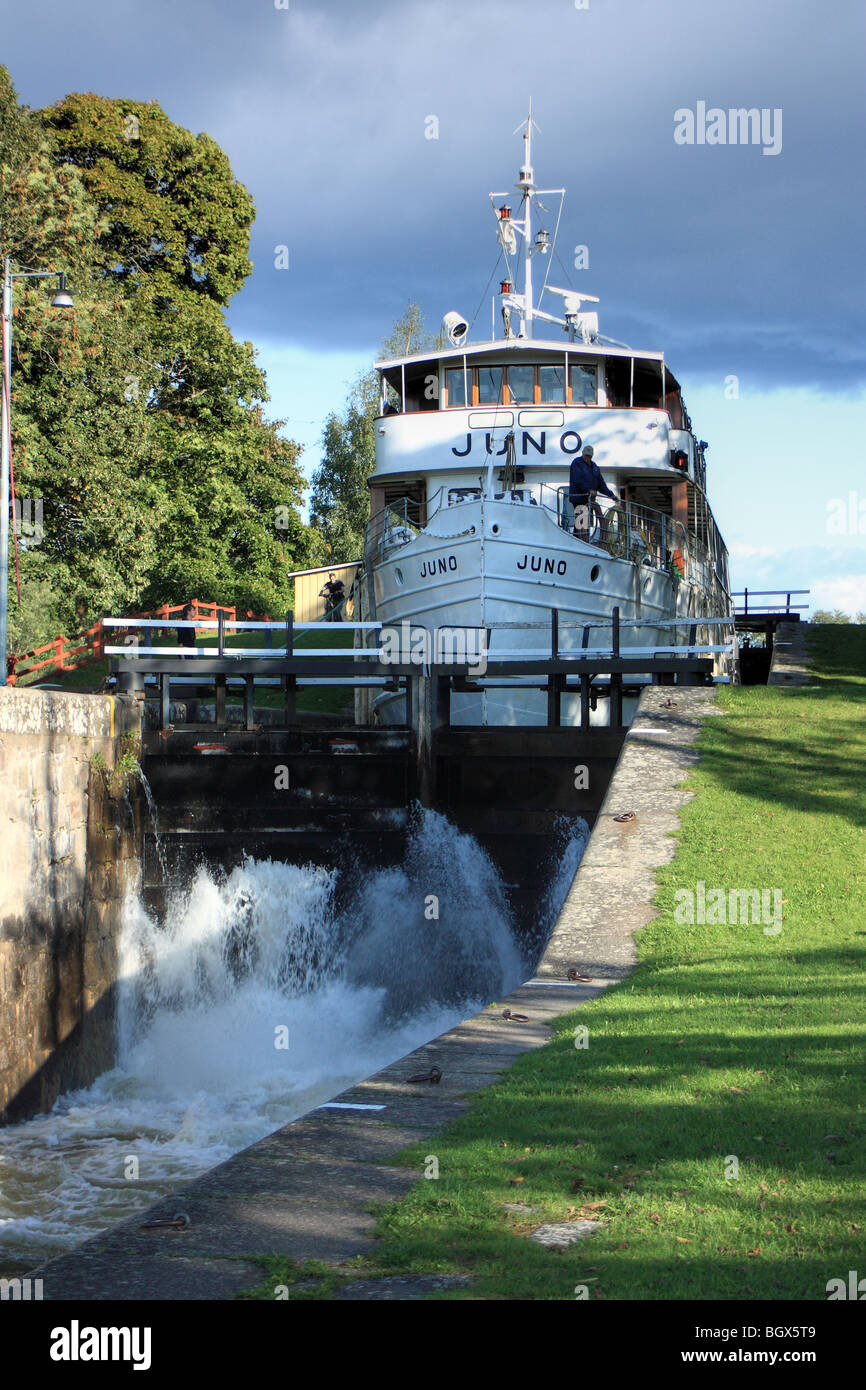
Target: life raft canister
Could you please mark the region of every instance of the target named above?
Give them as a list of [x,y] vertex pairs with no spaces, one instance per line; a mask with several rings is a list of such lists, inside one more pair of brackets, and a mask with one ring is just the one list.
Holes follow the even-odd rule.
[[642,545],[645,553],[643,557],[643,562],[649,562],[651,555],[651,548],[649,540],[644,529],[639,526],[632,526],[632,537]]

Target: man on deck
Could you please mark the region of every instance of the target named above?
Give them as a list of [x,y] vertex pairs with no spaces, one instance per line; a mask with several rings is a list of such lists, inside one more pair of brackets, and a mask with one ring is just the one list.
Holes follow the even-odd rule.
[[[571,465],[569,483],[569,499],[575,510],[574,533],[582,539],[586,539],[589,529],[589,517],[590,495],[600,491],[618,503],[619,499],[605,482],[599,468],[593,461],[593,446],[585,446],[581,456],[574,459]],[[593,502],[593,510],[601,522],[600,511]]]

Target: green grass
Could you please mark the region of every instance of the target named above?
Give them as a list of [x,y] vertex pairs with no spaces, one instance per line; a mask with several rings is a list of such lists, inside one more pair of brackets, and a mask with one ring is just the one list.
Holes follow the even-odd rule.
[[318,1260],[292,1261],[284,1257],[256,1256],[244,1256],[245,1262],[260,1266],[263,1273],[263,1282],[260,1288],[240,1292],[238,1298],[254,1301],[288,1300],[297,1301],[329,1301],[342,1285],[371,1274],[367,1262],[360,1257],[337,1267]]
[[41,679],[28,680],[24,678],[18,682],[22,688],[50,687],[73,691],[91,691],[96,689],[109,672],[109,662],[107,658],[62,672],[50,671],[44,674]]
[[[471,1273],[473,1287],[441,1294],[448,1298],[571,1300],[582,1285],[591,1299],[824,1300],[827,1279],[866,1273],[863,1050],[866,927],[866,628],[836,628],[815,632],[816,685],[801,689],[719,688],[718,701],[726,716],[707,720],[700,738],[701,760],[688,785],[698,794],[684,809],[675,859],[658,873],[657,918],[637,936],[639,964],[627,980],[556,1024],[550,1044],[521,1058],[500,1083],[477,1095],[467,1115],[398,1159],[419,1169],[429,1153],[438,1157],[440,1178],[422,1182],[379,1216],[379,1237],[368,1273]],[[693,889],[700,879],[709,887],[782,889],[781,933],[766,936],[762,925],[678,925],[674,917],[677,889]],[[523,1237],[541,1221],[575,1218],[584,1203],[604,1203],[586,1213],[603,1219],[604,1229],[563,1252],[546,1250]],[[274,1257],[256,1297],[273,1298],[273,1284],[297,1278],[290,1261]],[[539,1209],[531,1216],[507,1213],[502,1204],[519,1200]],[[590,1029],[587,1049],[573,1045],[577,1023]]]

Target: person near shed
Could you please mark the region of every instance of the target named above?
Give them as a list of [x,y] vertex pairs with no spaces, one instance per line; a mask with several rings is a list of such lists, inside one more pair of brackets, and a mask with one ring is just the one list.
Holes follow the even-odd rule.
[[[177,626],[178,646],[184,649],[181,653],[181,659],[193,658],[197,650],[196,631],[195,627],[189,627]],[[195,723],[198,717],[198,699],[189,695],[185,701],[186,712],[185,717],[187,723]],[[181,616],[182,622],[193,622],[197,616],[195,606],[189,602],[182,610]]]
[[326,598],[326,604],[325,621],[342,621],[341,609],[345,596],[345,587],[343,581],[335,578],[335,572],[330,572],[328,580],[318,595]]
[[[192,648],[194,652],[196,648],[196,631],[194,627],[188,627],[178,626],[176,629],[179,646],[187,649]],[[181,616],[182,622],[192,622],[196,617],[194,605],[188,603],[182,610]],[[191,656],[192,652],[186,651],[182,653],[182,657]]]

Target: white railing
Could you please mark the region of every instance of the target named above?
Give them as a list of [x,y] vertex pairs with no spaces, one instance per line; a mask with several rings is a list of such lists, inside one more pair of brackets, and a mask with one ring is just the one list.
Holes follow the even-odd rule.
[[[559,615],[555,640],[543,648],[501,649],[491,653],[490,641],[494,632],[523,631],[551,631],[551,621],[520,621],[496,623],[486,628],[488,660],[515,662],[570,658],[585,660],[609,660],[618,656],[656,658],[672,655],[735,655],[735,639],[722,645],[687,643],[647,646],[627,646],[620,650],[618,642],[610,647],[593,646],[569,647],[563,651],[559,636],[564,630],[580,631],[585,635],[594,630],[613,628],[688,628],[733,627],[733,616],[584,622]],[[313,631],[333,631],[334,624],[329,622],[309,622],[287,625],[285,621],[235,620],[231,622],[220,620],[176,620],[169,627],[213,631],[223,643],[204,647],[142,645],[137,637],[120,644],[104,645],[104,654],[133,660],[159,656],[195,659],[283,659],[301,655],[316,658],[356,658],[381,661],[382,647],[298,648],[294,644],[277,647],[224,647],[224,638],[232,632],[257,630],[285,635],[289,626],[292,635]],[[104,618],[105,627],[141,629],[148,633],[165,628],[167,623],[161,619]],[[399,626],[375,621],[340,624],[340,630],[366,633]],[[330,683],[324,674],[321,682]],[[341,678],[351,683],[355,678]]]
[[[270,633],[279,632],[284,638],[287,631],[287,622],[272,620],[179,620],[116,618],[103,618],[104,627],[141,629],[145,630],[188,629],[213,631],[218,638],[217,651],[212,647],[142,645],[137,638],[128,639],[123,645],[104,645],[105,655],[125,656],[132,659],[136,656],[185,656],[211,659],[216,655],[223,657],[273,659],[300,654],[318,657],[378,656],[378,648],[306,648],[297,653],[293,640],[290,651],[286,645],[248,648],[234,647],[220,650],[219,638],[242,631],[260,630]],[[290,624],[292,635],[310,631],[325,631],[333,633],[336,625],[330,621]],[[356,623],[340,622],[338,631],[378,631],[383,624],[376,622]]]
[[[586,539],[617,558],[624,558],[694,583],[708,593],[713,579],[723,584],[724,578],[708,547],[671,516],[633,502],[618,502],[617,527],[597,502],[597,493],[590,496]],[[417,498],[404,497],[391,502],[371,519],[366,529],[365,556],[368,561],[381,561],[390,553],[413,541],[425,529],[410,513],[424,517],[424,526],[443,509],[464,505],[463,501],[446,501],[445,488],[441,487],[424,502]],[[568,497],[569,485],[519,483],[509,492],[495,493],[492,500],[501,501],[507,498],[515,504],[542,507],[567,534],[571,534],[574,515]],[[479,495],[464,500],[470,503],[481,499],[482,489],[467,489]]]

